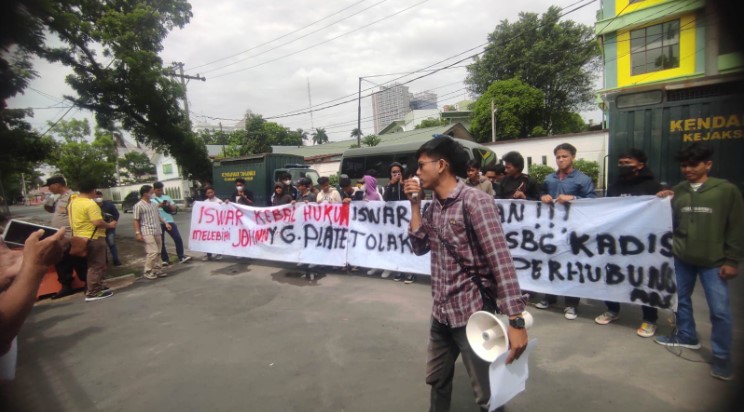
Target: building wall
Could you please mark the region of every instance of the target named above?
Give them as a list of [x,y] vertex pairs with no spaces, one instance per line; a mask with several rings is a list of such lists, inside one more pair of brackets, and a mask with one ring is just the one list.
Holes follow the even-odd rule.
[[[500,158],[509,151],[518,151],[525,158],[525,174],[529,165],[538,163],[545,164],[555,169],[556,165],[553,151],[558,144],[569,143],[577,148],[576,159],[584,159],[590,161],[596,161],[600,166],[599,189],[605,188],[605,157],[608,153],[608,131],[589,132],[546,137],[509,140],[485,144]],[[609,165],[614,165],[616,160],[610,161]]]

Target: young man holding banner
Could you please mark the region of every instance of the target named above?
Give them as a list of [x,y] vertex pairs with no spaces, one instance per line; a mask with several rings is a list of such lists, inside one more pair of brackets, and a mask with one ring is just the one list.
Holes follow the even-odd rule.
[[[633,148],[618,156],[618,164],[619,176],[617,180],[609,186],[606,197],[620,197],[631,196],[654,195],[660,191],[662,187],[646,164],[648,159],[643,151]],[[656,322],[658,317],[657,309],[650,306],[642,305],[643,318],[641,326],[636,331],[637,335],[644,338],[653,337],[657,328]],[[594,319],[597,324],[605,325],[619,319],[620,303],[606,301],[607,311]]]
[[713,357],[710,374],[717,379],[730,380],[734,377],[731,356],[733,333],[733,322],[729,299],[728,282],[738,276],[738,268],[744,260],[744,207],[741,193],[736,186],[725,180],[707,176],[711,169],[713,150],[697,142],[677,153],[677,158],[686,181],[679,184],[671,190],[664,190],[658,193],[659,197],[673,196],[672,209],[674,226],[673,247],[678,299],[676,318],[676,331],[670,336],[657,337],[655,341],[661,345],[697,349],[701,347],[697,336],[691,297],[698,275],[705,292],[712,325],[711,337]]
[[[585,198],[595,198],[596,194],[592,180],[580,171],[574,168],[573,163],[577,150],[574,146],[568,143],[564,143],[557,146],[554,150],[558,170],[547,176],[544,183],[543,194],[540,199],[543,203],[568,203],[576,199]],[[581,298],[566,296],[564,313],[565,319],[572,320],[577,318],[577,308]],[[535,305],[537,309],[546,309],[558,300],[555,295],[545,294],[544,298]]]
[[[410,239],[413,251],[419,256],[431,251],[431,278],[433,302],[427,360],[426,382],[431,386],[430,411],[449,411],[455,363],[460,353],[470,378],[477,404],[483,411],[487,410],[490,397],[489,364],[477,356],[468,343],[465,327],[470,315],[482,309],[486,303],[481,288],[491,291],[500,312],[510,317],[508,332],[510,347],[507,363],[519,358],[528,345],[527,335],[521,315],[525,307],[511,255],[507,246],[497,209],[490,195],[475,188],[469,187],[456,178],[466,174],[467,153],[461,145],[449,137],[439,137],[426,143],[417,151],[418,166],[417,177],[406,181],[404,190],[411,203]],[[422,189],[433,190],[434,196],[429,208],[422,213],[420,200],[424,198]]]

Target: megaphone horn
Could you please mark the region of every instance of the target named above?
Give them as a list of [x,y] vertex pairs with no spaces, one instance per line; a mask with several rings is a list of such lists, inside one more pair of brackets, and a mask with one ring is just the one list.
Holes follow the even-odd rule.
[[[507,331],[508,319],[505,317],[501,317],[489,312],[480,311],[473,314],[469,319],[466,326],[466,335],[470,345],[479,357],[488,362],[493,362],[496,358],[509,349],[508,333]],[[528,312],[522,312],[525,323],[525,328],[530,328],[534,321],[532,315]]]

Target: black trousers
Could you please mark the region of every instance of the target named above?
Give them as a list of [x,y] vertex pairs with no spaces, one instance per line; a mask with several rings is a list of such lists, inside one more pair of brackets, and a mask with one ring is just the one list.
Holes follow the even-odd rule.
[[66,251],[62,259],[55,266],[58,276],[58,280],[61,285],[71,287],[73,276],[73,270],[77,275],[78,279],[85,282],[87,278],[87,271],[88,267],[86,258],[82,258],[69,255]]
[[453,328],[439,322],[432,317],[431,323],[427,357],[426,383],[431,386],[430,401],[430,412],[450,412],[451,396],[456,360],[461,353],[465,368],[469,375],[476,402],[482,411],[487,411],[490,398],[489,363],[478,357],[469,344],[464,327]]

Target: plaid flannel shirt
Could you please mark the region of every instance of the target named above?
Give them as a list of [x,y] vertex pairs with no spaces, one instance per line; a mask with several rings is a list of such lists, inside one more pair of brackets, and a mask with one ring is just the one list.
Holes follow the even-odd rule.
[[[492,288],[500,312],[510,316],[523,313],[525,306],[512,258],[507,245],[496,206],[492,198],[486,193],[458,182],[457,186],[444,201],[433,200],[427,210],[422,213],[422,223],[418,230],[410,232],[413,252],[420,256],[431,250],[431,280],[433,301],[432,314],[437,321],[455,327],[465,326],[470,315],[483,307],[482,299],[477,285],[462,269],[440,240],[437,231],[452,245],[468,267],[474,267],[481,277],[484,286]],[[471,248],[465,229],[463,207],[467,210],[475,236],[473,240],[478,242],[486,256],[482,256],[475,247]]]

